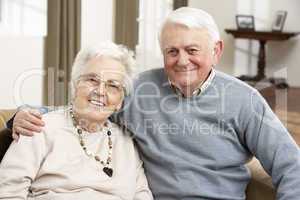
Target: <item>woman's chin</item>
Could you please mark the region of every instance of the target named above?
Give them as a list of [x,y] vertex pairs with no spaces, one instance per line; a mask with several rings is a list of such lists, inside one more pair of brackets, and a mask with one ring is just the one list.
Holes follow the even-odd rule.
[[87,118],[93,121],[106,121],[107,119],[112,113],[109,109],[105,109],[106,108],[102,109],[90,109],[88,113],[86,113],[86,118]]
[[88,113],[84,116],[82,116],[85,120],[87,124],[101,124],[105,123],[110,115],[108,115],[104,113],[94,113],[90,112],[92,113]]
[[91,106],[88,107],[88,108],[77,110],[78,118],[84,119],[93,122],[102,121],[106,121],[111,114],[113,113],[112,110],[106,107],[100,107],[102,108]]

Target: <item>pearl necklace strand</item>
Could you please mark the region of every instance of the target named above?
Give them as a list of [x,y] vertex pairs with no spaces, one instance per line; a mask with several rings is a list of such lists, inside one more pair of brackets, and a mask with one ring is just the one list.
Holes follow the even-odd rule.
[[72,107],[70,110],[70,114],[73,122],[73,124],[76,129],[76,131],[78,135],[80,144],[85,153],[88,157],[93,158],[96,162],[100,163],[103,167],[102,171],[110,177],[112,177],[113,173],[113,169],[110,167],[109,166],[112,160],[112,149],[113,149],[111,136],[111,132],[109,128],[108,129],[106,135],[107,133],[108,139],[108,148],[109,148],[108,152],[108,156],[105,162],[103,159],[102,161],[99,155],[97,155],[89,150],[87,148],[85,142],[83,138],[83,132],[81,128],[76,122],[75,116],[74,115]]

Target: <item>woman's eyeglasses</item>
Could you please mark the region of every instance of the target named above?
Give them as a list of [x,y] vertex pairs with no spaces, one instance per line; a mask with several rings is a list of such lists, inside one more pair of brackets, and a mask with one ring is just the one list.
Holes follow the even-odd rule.
[[111,94],[119,94],[122,92],[126,92],[125,87],[124,85],[119,82],[115,80],[105,80],[101,79],[101,77],[95,74],[84,74],[86,75],[82,75],[78,78],[78,82],[79,81],[93,87],[101,87],[99,86],[103,83],[107,92]]

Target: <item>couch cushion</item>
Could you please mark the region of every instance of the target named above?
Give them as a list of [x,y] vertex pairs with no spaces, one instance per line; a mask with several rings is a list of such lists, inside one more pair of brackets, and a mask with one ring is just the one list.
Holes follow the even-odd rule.
[[275,200],[276,192],[273,186],[271,177],[265,172],[259,161],[255,158],[253,158],[247,165],[251,172],[251,180],[247,187],[246,196],[247,196],[246,200]]
[[6,122],[15,114],[16,110],[14,109],[7,110],[7,109],[5,110],[1,109],[0,112],[0,130],[4,129],[6,126]]

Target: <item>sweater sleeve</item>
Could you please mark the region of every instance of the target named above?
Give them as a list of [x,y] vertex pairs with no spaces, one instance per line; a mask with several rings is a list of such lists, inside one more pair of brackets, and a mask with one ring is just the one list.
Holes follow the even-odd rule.
[[153,200],[152,192],[150,191],[148,183],[144,170],[143,163],[140,158],[140,157],[136,147],[135,149],[136,165],[137,176],[136,177],[136,189],[135,194],[133,200]]
[[150,191],[146,177],[144,172],[144,168],[143,168],[142,164],[141,164],[138,170],[137,181],[136,194],[135,192],[134,200],[153,200],[152,192]]
[[258,158],[263,167],[272,178],[272,182],[277,189],[277,200],[294,200],[299,199],[300,193],[300,151],[298,146],[292,138],[287,130],[276,116],[262,97],[257,93],[252,96],[251,106],[248,108],[247,115],[251,112],[245,131],[245,137],[247,146],[252,153]]
[[36,134],[32,137],[22,136],[21,135],[18,142],[14,141],[9,148],[4,157],[1,163],[0,168],[0,199],[12,199],[16,200],[23,199],[27,199],[30,189],[31,184],[34,180],[36,176],[46,154],[46,146],[44,133]]

